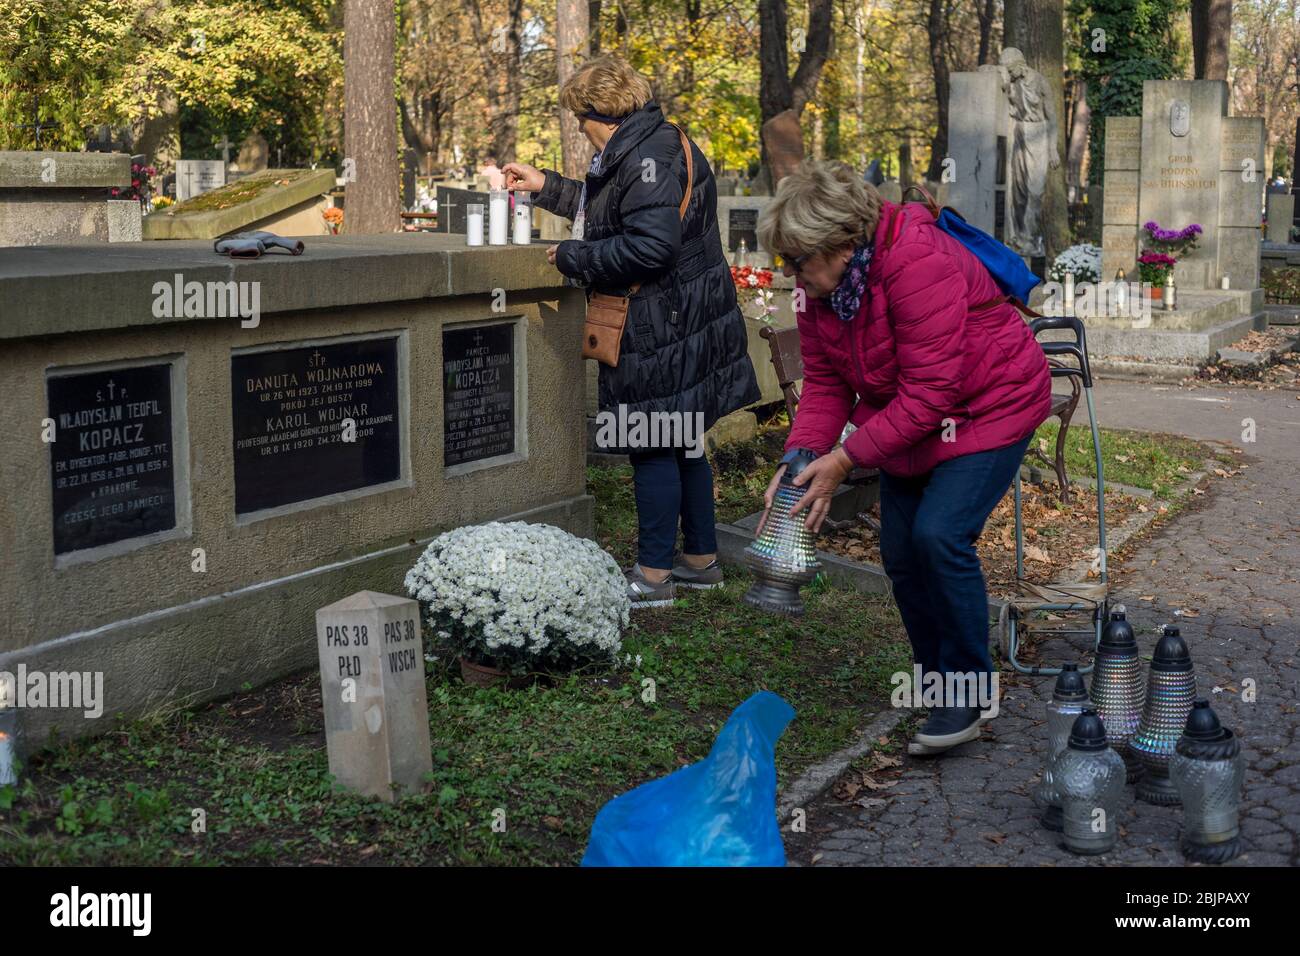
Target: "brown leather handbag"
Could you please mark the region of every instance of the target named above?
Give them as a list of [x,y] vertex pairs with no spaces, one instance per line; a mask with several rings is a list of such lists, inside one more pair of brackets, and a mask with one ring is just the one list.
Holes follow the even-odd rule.
[[[636,283],[629,287],[629,293],[626,297],[593,292],[588,300],[583,338],[582,357],[594,359],[610,367],[616,367],[619,362],[623,333],[626,325],[631,297],[639,290],[641,283]],[[679,216],[683,221],[693,188],[693,163],[691,145],[685,133],[675,124],[685,155],[687,174],[687,186],[679,208]]]

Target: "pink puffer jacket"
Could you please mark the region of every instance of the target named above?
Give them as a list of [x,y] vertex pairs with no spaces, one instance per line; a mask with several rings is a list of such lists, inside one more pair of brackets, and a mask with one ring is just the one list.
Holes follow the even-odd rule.
[[959,242],[938,228],[924,204],[882,202],[865,296],[853,321],[841,321],[827,302],[809,296],[798,320],[805,377],[797,413],[786,448],[805,447],[822,454],[833,448],[847,420],[857,427],[843,447],[858,466],[878,468],[894,476],[917,476],[954,457],[1008,446],[1030,434],[1050,414],[1051,382],[1047,359],[1017,309],[1001,303],[973,312],[972,308],[1002,295],[983,264]]

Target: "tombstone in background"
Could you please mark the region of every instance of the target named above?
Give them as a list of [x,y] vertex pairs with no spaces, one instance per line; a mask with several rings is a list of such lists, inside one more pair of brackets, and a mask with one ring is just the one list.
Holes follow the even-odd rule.
[[489,201],[489,192],[461,189],[440,185],[436,187],[437,210],[437,219],[435,232],[465,235],[467,231],[467,205],[476,203],[484,206],[485,218]]
[[881,162],[877,159],[872,159],[868,165],[864,173],[864,181],[877,188],[885,182],[885,178],[881,170]]
[[139,202],[116,200],[112,214],[106,197],[110,188],[128,189],[131,180],[130,157],[120,153],[67,153],[52,151],[0,151],[0,247],[47,244],[83,240],[114,241],[130,237],[119,234],[126,214],[140,215]]
[[1165,229],[1180,229],[1194,223],[1203,228],[1198,248],[1180,261],[1174,272],[1175,285],[1187,290],[1216,289],[1226,275],[1233,290],[1256,290],[1259,286],[1259,229],[1264,190],[1264,131],[1262,118],[1228,116],[1228,87],[1224,81],[1151,80],[1144,82],[1142,117],[1108,117],[1104,178],[1103,272],[1110,277],[1118,267],[1132,273],[1145,238],[1144,224],[1153,220]]
[[1271,242],[1284,244],[1290,242],[1290,232],[1293,226],[1296,195],[1289,193],[1273,193],[1268,195],[1266,239]]
[[1002,241],[1006,240],[1006,205],[1007,201],[1006,148],[1009,123],[1008,100],[1001,90],[1001,79],[996,66],[976,72],[957,72],[952,74],[949,109],[949,156],[953,179],[949,184],[948,203],[974,226]]
[[747,264],[770,269],[773,264],[772,251],[761,248],[757,231],[759,215],[772,199],[762,196],[731,196],[718,198],[718,218],[725,252],[733,263],[743,240],[746,250]]
[[248,135],[240,146],[235,162],[231,168],[232,172],[238,172],[245,175],[262,171],[268,168],[269,162],[269,145],[266,138],[257,132]]
[[176,162],[177,202],[182,202],[226,184],[226,165],[220,160],[193,160],[181,159]]
[[372,591],[361,591],[317,611],[316,625],[329,770],[339,784],[361,794],[392,802],[406,794],[427,790],[426,775],[433,771],[418,602]]
[[773,117],[763,124],[761,131],[762,143],[766,148],[772,188],[776,187],[784,177],[794,171],[803,160],[805,156],[800,125],[798,115],[792,110],[786,110]]

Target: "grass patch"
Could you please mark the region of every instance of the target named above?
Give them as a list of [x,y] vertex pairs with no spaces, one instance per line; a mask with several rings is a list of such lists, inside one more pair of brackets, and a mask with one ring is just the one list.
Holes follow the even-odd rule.
[[[1100,432],[1105,481],[1151,490],[1157,498],[1170,499],[1177,496],[1175,489],[1190,473],[1200,470],[1206,458],[1216,456],[1212,448],[1199,442],[1179,436],[1102,428]],[[1072,426],[1067,433],[1065,455],[1067,475],[1096,478],[1095,456],[1090,432],[1085,423]],[[1055,445],[1059,424],[1053,421],[1040,426],[1033,439],[1050,459],[1055,456]]]

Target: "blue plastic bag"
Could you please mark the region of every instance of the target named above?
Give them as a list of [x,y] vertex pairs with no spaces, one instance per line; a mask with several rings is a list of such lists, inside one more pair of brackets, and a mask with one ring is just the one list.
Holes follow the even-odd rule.
[[733,711],[706,758],[614,798],[598,811],[582,866],[785,866],[785,856],[776,816],[775,744],[796,711],[777,694],[761,690]]
[[944,207],[936,219],[937,226],[958,241],[976,256],[986,268],[1003,293],[1014,296],[1024,303],[1028,303],[1030,292],[1042,280],[1030,271],[1020,256],[1000,241],[968,223],[953,209]]

